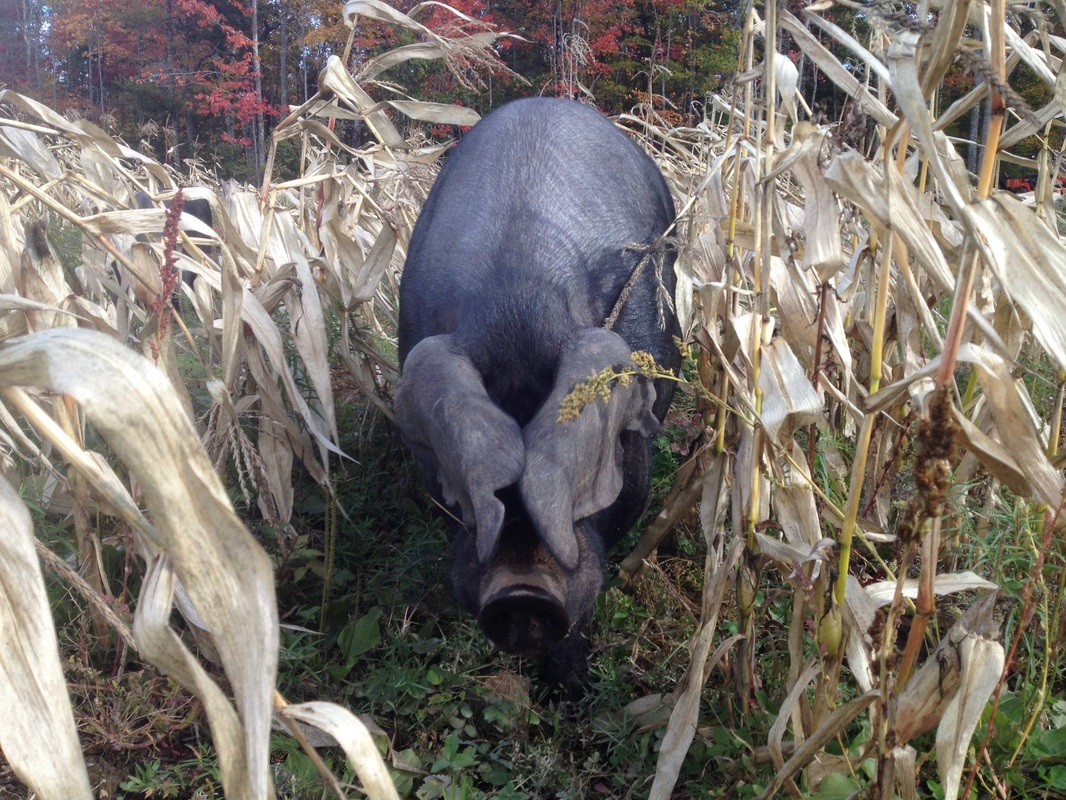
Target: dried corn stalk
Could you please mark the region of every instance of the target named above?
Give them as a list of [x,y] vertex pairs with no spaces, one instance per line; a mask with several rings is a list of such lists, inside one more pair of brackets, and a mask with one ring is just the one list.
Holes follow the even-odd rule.
[[[1053,94],[1059,82],[1063,45],[1041,21],[1023,40],[999,4],[937,2],[938,24],[926,26],[886,10],[862,7],[873,31],[863,43],[811,7],[797,16],[774,6],[749,10],[735,96],[709,102],[727,124],[708,130],[663,131],[646,126],[683,213],[678,227],[689,243],[679,264],[697,299],[689,331],[715,369],[703,372],[705,388],[722,402],[706,419],[713,452],[705,460],[703,528],[710,549],[729,536],[743,551],[725,563],[709,556],[705,584],[715,589],[691,646],[693,662],[678,689],[651,797],[669,798],[698,717],[699,694],[691,683],[707,681],[706,644],[721,614],[723,570],[732,569],[742,619],[771,564],[794,591],[788,694],[768,743],[781,769],[764,797],[783,789],[800,797],[795,775],[804,768],[807,791],[830,771],[852,774],[847,762],[819,757],[821,747],[859,713],[870,713],[875,737],[856,757],[875,756],[879,796],[912,795],[914,754],[906,745],[917,732],[937,725],[937,765],[948,797],[957,796],[975,722],[1002,678],[1005,606],[981,599],[940,640],[955,656],[920,655],[926,622],[954,592],[996,588],[979,575],[938,570],[942,520],[958,502],[952,474],[969,458],[1021,497],[1047,508],[1048,538],[1063,504],[1063,479],[1048,457],[1047,427],[1015,372],[1018,353],[1043,354],[1060,370],[1066,367],[1064,245],[1049,211],[1050,190],[1031,205],[990,189],[996,158],[1019,158],[1001,152],[1063,115],[1061,102],[1030,113],[1009,89],[1010,73],[1000,67],[1025,62]],[[781,32],[851,100],[838,120],[803,119],[776,44]],[[990,130],[980,176],[970,176],[943,127],[985,100],[1012,106],[1006,131]],[[961,56],[974,65],[980,88],[938,115],[934,96],[948,68]],[[899,514],[890,496],[915,458],[913,501]],[[875,588],[854,579],[855,552],[884,578]],[[951,379],[957,366],[972,371],[973,379],[963,405]],[[896,622],[912,615],[910,641],[896,649]],[[747,712],[750,680],[741,674],[737,711]],[[1048,187],[1050,153],[1030,165]],[[847,685],[863,694],[862,705],[840,705]],[[736,671],[752,670],[750,650],[737,649]],[[899,552],[887,558],[878,543],[895,541]],[[795,746],[787,765],[782,759],[789,730]],[[813,468],[817,462],[836,466],[819,480]],[[920,557],[920,578],[904,580]],[[863,69],[844,68],[839,52]],[[966,35],[985,43],[977,54]]]

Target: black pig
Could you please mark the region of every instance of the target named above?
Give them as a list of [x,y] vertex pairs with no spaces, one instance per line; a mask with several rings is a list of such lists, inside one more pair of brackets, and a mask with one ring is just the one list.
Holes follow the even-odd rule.
[[[458,519],[453,546],[452,580],[459,600],[498,648],[524,655],[545,656],[548,674],[571,694],[579,694],[586,677],[588,623],[605,573],[605,554],[637,520],[648,502],[653,438],[672,400],[674,382],[641,378],[615,385],[608,402],[591,402],[573,421],[558,422],[560,401],[578,384],[607,367],[631,367],[630,353],[647,350],[663,368],[676,372],[680,359],[675,343],[673,252],[660,240],[674,216],[672,198],[654,162],[601,114],[574,101],[529,98],[505,105],[477,124],[449,156],[425,204],[412,237],[400,288],[399,352],[403,375],[394,406],[403,437],[423,465],[431,491]],[[609,331],[604,324],[618,305],[617,318]]]
[[[183,198],[182,209],[182,214],[189,214],[202,222],[210,228],[213,224],[210,202],[202,198],[188,199]],[[145,192],[139,191],[134,194],[135,207],[141,209],[152,209],[158,207],[157,203]],[[196,276],[192,271],[183,270],[181,275],[183,283],[192,289]],[[180,294],[176,294],[172,301],[175,308],[180,307]],[[163,207],[169,211],[172,201],[167,200],[163,202]],[[209,252],[214,248],[209,248]]]

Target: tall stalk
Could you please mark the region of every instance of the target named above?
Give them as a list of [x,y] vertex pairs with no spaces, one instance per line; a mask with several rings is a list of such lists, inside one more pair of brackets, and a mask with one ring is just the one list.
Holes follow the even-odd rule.
[[[738,642],[735,681],[741,714],[747,715],[752,688],[753,646],[756,584],[755,531],[759,505],[759,451],[757,435],[758,425],[756,418],[753,434],[756,438],[752,446],[752,466],[750,475],[737,477],[746,481],[750,487],[748,508],[742,510],[745,515],[744,521],[745,549],[736,573],[735,591],[739,617],[739,628],[744,637]],[[761,223],[763,210],[762,193],[754,197],[755,265],[755,296],[760,298],[761,282],[760,264],[765,252],[768,258],[769,247],[763,240]],[[756,416],[760,407],[758,380],[761,346],[761,325],[753,323],[751,333],[752,380],[750,388],[753,393]],[[751,69],[754,62],[754,29],[755,9],[753,5],[749,7],[746,21],[745,62],[747,69]],[[745,108],[751,108],[753,100],[751,82],[745,88]],[[746,139],[751,136],[751,119],[746,117],[744,123]],[[742,176],[738,168],[735,199],[739,198]],[[773,49],[769,40],[764,40],[766,54]],[[719,433],[724,435],[724,427],[720,427]],[[738,164],[742,161],[738,152],[737,158]]]

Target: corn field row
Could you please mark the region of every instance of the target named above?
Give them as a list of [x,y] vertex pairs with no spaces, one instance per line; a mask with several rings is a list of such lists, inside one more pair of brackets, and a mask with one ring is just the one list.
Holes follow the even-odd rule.
[[[915,736],[936,728],[935,759],[946,797],[955,798],[972,782],[981,714],[1002,689],[1010,656],[1038,608],[1048,648],[1063,640],[1055,619],[1060,587],[1044,586],[1043,557],[1057,553],[1064,486],[1058,456],[1066,354],[1066,249],[1058,233],[1054,189],[1064,105],[1058,84],[1065,45],[1034,4],[1026,37],[1005,4],[958,1],[904,15],[882,5],[861,7],[871,35],[862,43],[827,19],[825,2],[793,14],[781,7],[749,8],[733,95],[708,98],[701,124],[673,129],[649,106],[619,120],[654,153],[678,201],[679,303],[690,367],[687,391],[704,424],[699,449],[680,469],[665,508],[621,568],[632,581],[673,521],[696,503],[706,543],[703,602],[686,672],[674,691],[633,712],[669,714],[650,797],[669,798],[696,731],[705,683],[727,663],[741,706],[754,689],[762,585],[784,583],[793,597],[784,697],[766,743],[777,772],[762,796],[790,795],[857,766],[826,749],[865,717],[873,730],[863,754],[877,763],[871,796],[915,798]],[[471,125],[477,116],[459,107],[376,98],[378,76],[409,58],[441,58],[469,81],[493,65],[494,32],[461,15],[448,39],[377,0],[350,0],[343,11],[350,25],[364,17],[412,30],[423,43],[380,55],[353,74],[335,57],[322,69],[318,94],[279,124],[273,140],[299,143],[301,175],[255,187],[219,185],[206,174],[181,177],[85,120],[71,120],[24,96],[0,92],[0,381],[4,469],[0,615],[20,644],[2,649],[0,743],[18,776],[42,798],[92,797],[68,701],[30,517],[20,493],[73,516],[80,574],[99,634],[110,630],[196,695],[206,707],[228,798],[271,796],[266,744],[272,715],[328,729],[344,747],[371,797],[397,796],[379,754],[353,713],[326,703],[288,704],[274,693],[278,624],[270,562],[232,508],[218,473],[228,466],[265,520],[284,532],[293,512],[293,470],[305,471],[328,493],[339,451],[330,348],[371,405],[388,416],[396,294],[407,241],[445,145],[421,135],[423,124]],[[1021,605],[946,554],[964,531],[987,525],[996,508],[1016,505],[1035,523],[1036,554]],[[131,528],[147,577],[132,620],[108,606],[96,516],[113,517]],[[816,122],[799,93],[797,64],[775,48],[783,34],[850,98],[843,119]],[[1033,135],[1046,143],[1030,169],[1040,176],[1035,196],[1023,199],[994,190],[999,164]],[[213,227],[134,206],[136,191],[156,195],[179,183],[212,206]],[[977,106],[988,116],[978,173],[971,175],[945,128]],[[233,687],[228,698],[167,624],[174,604]],[[978,79],[971,93],[943,110],[938,89],[952,64],[964,55]],[[175,314],[159,278],[164,256],[198,279],[180,287],[191,314]],[[1039,76],[1052,100],[1030,110],[1009,88],[1020,63]],[[58,224],[81,239],[80,264],[65,270],[46,234]],[[333,133],[332,118],[363,118],[374,140],[354,150]],[[926,648],[939,609],[961,601],[965,611]],[[724,638],[720,622],[734,608],[740,632]],[[1050,403],[1034,403],[1031,386],[1041,386]],[[203,378],[188,386],[188,363]]]

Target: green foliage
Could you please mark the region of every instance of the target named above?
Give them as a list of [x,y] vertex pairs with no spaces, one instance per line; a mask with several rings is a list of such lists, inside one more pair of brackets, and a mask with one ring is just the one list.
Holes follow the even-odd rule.
[[189,798],[193,800],[222,800],[223,796],[219,769],[208,748],[194,750],[192,757],[165,764],[158,758],[136,764],[128,778],[119,784],[118,800],[134,800],[138,798]]
[[[272,736],[271,746],[272,760],[274,767],[274,780],[278,798],[289,800],[318,800],[322,795],[322,787],[321,778],[313,761],[302,749],[297,741],[289,736],[277,733]],[[334,751],[324,751],[322,754],[324,763],[343,785],[352,783],[355,779],[352,769],[340,755]]]

